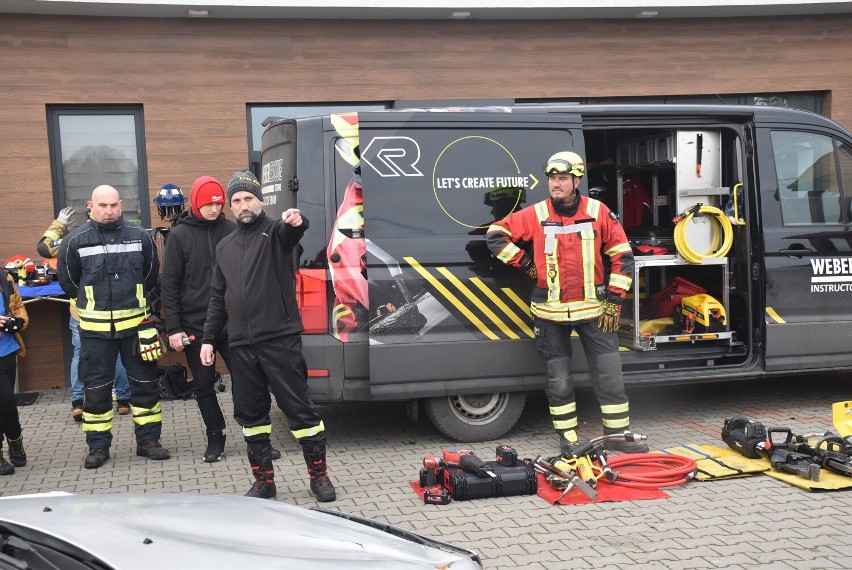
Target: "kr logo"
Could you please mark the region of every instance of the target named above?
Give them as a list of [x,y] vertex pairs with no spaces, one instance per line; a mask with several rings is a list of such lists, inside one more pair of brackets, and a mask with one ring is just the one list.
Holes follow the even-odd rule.
[[409,137],[374,137],[361,152],[361,160],[383,177],[396,177],[400,176],[411,177],[423,176],[423,174],[416,166],[420,158],[420,149],[418,143]]

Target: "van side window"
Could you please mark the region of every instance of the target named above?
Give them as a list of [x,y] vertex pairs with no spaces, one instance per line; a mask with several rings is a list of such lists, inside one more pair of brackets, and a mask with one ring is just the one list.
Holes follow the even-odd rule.
[[847,194],[852,190],[852,159],[849,146],[824,135],[790,131],[772,131],[772,140],[778,186],[778,193],[784,226],[813,225],[834,225],[847,223],[849,219],[848,198],[844,198],[844,187]]

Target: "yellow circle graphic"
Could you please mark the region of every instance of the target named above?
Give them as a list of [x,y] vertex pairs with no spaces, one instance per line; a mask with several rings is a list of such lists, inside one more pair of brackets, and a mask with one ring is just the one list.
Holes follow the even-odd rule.
[[[495,188],[484,185],[491,181],[495,182],[510,176],[521,178],[518,163],[510,151],[496,140],[484,136],[472,135],[459,138],[449,143],[439,154],[435,162],[432,175],[433,192],[438,204],[448,217],[460,225],[470,228],[481,228],[484,224],[463,222],[459,213],[451,211],[459,204],[450,203],[462,201],[465,206],[469,205],[469,200],[476,200],[478,204],[482,204],[483,192],[473,192],[473,190],[491,190]],[[460,190],[466,194],[463,199],[449,200],[447,196],[442,200],[439,190]],[[477,152],[468,154],[463,147],[465,143],[477,143],[484,142],[493,147],[494,151],[477,147]],[[460,174],[456,176],[439,176],[443,158],[445,165],[451,158],[454,162],[449,167],[452,171],[447,174]],[[472,163],[466,161],[470,155],[475,155],[479,161]],[[507,157],[511,161],[502,168],[500,164]],[[518,194],[514,210],[521,201],[521,193]]]

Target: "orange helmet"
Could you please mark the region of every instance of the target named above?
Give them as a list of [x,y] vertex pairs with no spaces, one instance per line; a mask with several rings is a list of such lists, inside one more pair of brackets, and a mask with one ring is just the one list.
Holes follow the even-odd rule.
[[50,258],[46,258],[44,261],[43,267],[45,275],[50,277],[55,278],[58,268],[58,259],[54,257]]

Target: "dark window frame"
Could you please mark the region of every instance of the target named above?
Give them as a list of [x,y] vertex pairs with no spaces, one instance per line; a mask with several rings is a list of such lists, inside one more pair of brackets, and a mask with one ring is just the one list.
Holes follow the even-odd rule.
[[54,210],[57,212],[66,205],[66,194],[60,132],[60,117],[65,116],[79,116],[132,115],[134,120],[137,168],[140,208],[139,212],[141,224],[145,227],[151,227],[151,208],[150,204],[143,106],[139,105],[117,105],[46,105],[51,174],[52,178]]

